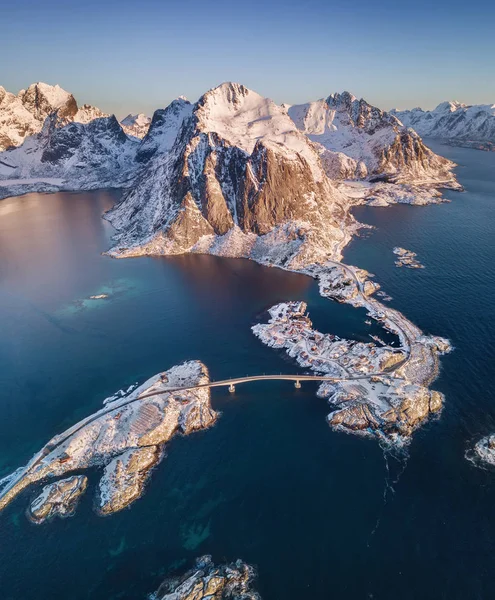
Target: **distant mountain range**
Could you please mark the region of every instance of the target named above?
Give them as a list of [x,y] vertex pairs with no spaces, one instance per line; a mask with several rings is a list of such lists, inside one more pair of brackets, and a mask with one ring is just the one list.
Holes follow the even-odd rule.
[[404,125],[415,129],[419,135],[444,139],[455,145],[472,147],[489,150],[495,150],[495,104],[489,105],[467,105],[455,102],[442,102],[433,111],[425,111],[420,108],[409,110],[392,110],[391,114],[397,117]]
[[257,260],[291,267],[321,260],[326,256],[338,257],[356,224],[348,209],[358,203],[386,205],[397,202],[421,204],[440,200],[442,187],[459,188],[452,171],[454,164],[430,151],[417,132],[403,124],[397,115],[378,109],[346,92],[302,105],[279,105],[237,83],[225,83],[207,92],[194,104],[182,97],[154,113],[152,120],[141,114],[128,116],[120,122],[89,105],[79,106],[71,94],[56,86],[38,83],[15,95],[0,88],[0,140],[4,151],[0,153],[0,198],[33,191],[80,190],[107,187],[124,187],[123,199],[107,216],[118,231],[113,256],[149,253],[178,253],[191,251],[252,257]]

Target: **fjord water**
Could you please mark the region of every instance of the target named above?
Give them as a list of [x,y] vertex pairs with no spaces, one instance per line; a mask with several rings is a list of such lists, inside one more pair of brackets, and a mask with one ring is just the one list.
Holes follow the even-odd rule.
[[[464,457],[465,450],[481,436],[495,430],[494,356],[495,320],[494,282],[495,154],[431,144],[436,151],[455,160],[465,193],[447,192],[452,203],[427,207],[359,208],[355,215],[376,228],[350,244],[344,260],[370,270],[393,299],[393,304],[427,332],[451,338],[456,351],[442,359],[442,372],[433,387],[447,394],[443,414],[416,432],[406,461],[386,460],[376,442],[331,431],[326,424],[327,404],[315,396],[316,387],[307,383],[300,391],[283,381],[239,386],[234,395],[214,388],[211,403],[222,415],[213,429],[172,440],[162,463],[154,471],[144,496],[128,510],[104,519],[91,512],[98,471],[90,472],[90,487],[73,518],[35,527],[23,517],[34,490],[27,491],[0,515],[0,585],[2,599],[144,599],[170,570],[189,567],[195,557],[209,552],[216,562],[240,558],[258,567],[258,588],[265,600],[313,598],[463,598],[492,598],[495,591],[495,520],[491,517],[495,494],[495,473],[474,468]],[[286,299],[304,299],[319,330],[369,340],[365,312],[322,299],[312,279],[243,261],[201,256],[113,260],[100,254],[108,247],[111,229],[99,216],[118,198],[114,192],[76,194],[32,195],[0,202],[0,478],[26,462],[50,437],[98,408],[109,394],[187,359],[202,359],[214,380],[243,374],[297,372],[297,367],[278,352],[262,346],[249,330],[271,304]],[[395,244],[416,251],[425,270],[396,269],[393,264]],[[107,293],[108,299],[88,298]]]

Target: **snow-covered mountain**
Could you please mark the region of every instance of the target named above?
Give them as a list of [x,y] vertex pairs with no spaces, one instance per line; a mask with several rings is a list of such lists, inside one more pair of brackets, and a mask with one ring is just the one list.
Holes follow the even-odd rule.
[[122,127],[126,134],[131,135],[140,139],[144,137],[148,131],[149,127],[151,123],[151,118],[141,113],[134,115],[130,114],[121,121],[120,123]]
[[[127,188],[120,203],[107,216],[118,230],[116,256],[143,253],[175,253],[193,251],[254,257],[275,264],[301,264],[327,256],[338,256],[350,235],[353,220],[348,211],[349,205],[366,202],[384,205],[397,202],[426,203],[439,200],[438,187],[456,186],[451,162],[432,153],[413,130],[405,128],[397,118],[345,93],[300,106],[281,106],[239,84],[225,83],[204,94],[194,105],[182,97],[154,113],[148,131],[140,142],[135,135],[127,136],[119,122],[90,106],[78,107],[73,97],[59,88],[35,87],[10,99],[10,105],[21,105],[37,123],[48,112],[42,131],[27,136],[21,146],[0,153],[0,197],[35,191],[75,190],[109,186]],[[146,119],[140,116],[125,118],[128,127],[143,125]]]
[[328,174],[332,179],[358,179],[380,175],[391,181],[402,183],[419,183],[430,179],[452,181],[451,162],[438,156],[426,147],[417,133],[407,128],[394,116],[371,105],[362,99],[359,100],[348,92],[333,94],[327,98],[301,105],[290,106],[287,112],[300,130],[307,134],[310,139],[319,145],[319,151]]
[[142,166],[131,189],[124,193],[123,200],[106,215],[119,232],[114,255],[181,253],[191,251],[253,257],[284,265],[308,259],[307,253],[338,254],[338,249],[348,238],[347,226],[352,220],[347,214],[345,196],[339,192],[326,175],[318,153],[307,136],[300,132],[282,107],[239,84],[227,83],[205,93],[194,106],[183,99],[176,100],[166,110],[155,113],[149,132],[136,153]]
[[399,110],[395,109],[391,111],[404,125],[414,128],[419,135],[440,138],[457,144],[491,149],[495,149],[495,104],[489,105],[466,105],[454,101],[440,103],[434,110],[426,111],[420,108],[415,108],[411,110]]
[[67,92],[57,85],[53,86],[39,82],[29,86],[26,90],[22,90],[16,95],[7,91],[0,85],[0,151],[13,146],[19,146],[25,138],[41,131],[45,119],[51,114],[58,111],[59,118],[68,121],[73,121],[85,123],[95,118],[107,116],[96,108],[88,105],[79,108],[73,95]]
[[115,116],[98,118],[82,123],[71,121],[67,122],[59,117],[59,113],[53,113],[46,118],[41,132],[27,137],[21,146],[0,153],[0,198],[28,191],[54,191],[58,189],[92,189],[100,187],[114,187],[125,185],[134,174],[135,154],[139,142],[128,137],[123,131]]

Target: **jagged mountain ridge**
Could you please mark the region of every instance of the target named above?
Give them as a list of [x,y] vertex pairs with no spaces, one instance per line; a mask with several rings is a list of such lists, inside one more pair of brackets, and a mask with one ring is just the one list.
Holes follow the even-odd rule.
[[434,137],[460,143],[469,142],[491,145],[495,148],[495,104],[489,105],[468,105],[453,101],[440,103],[434,110],[426,111],[420,108],[415,108],[411,110],[392,110],[391,112],[407,126],[415,129],[419,135]]
[[20,147],[10,149],[0,154],[0,194],[25,193],[24,180],[28,183],[28,190],[55,191],[52,187],[73,190],[121,186],[133,176],[136,150],[139,143],[125,134],[115,116],[95,118],[85,123],[65,120],[59,117],[59,113],[55,112],[47,117],[41,131],[28,137]]
[[288,107],[288,113],[300,130],[307,134],[310,139],[319,145],[321,155],[329,176],[335,179],[358,179],[382,175],[395,182],[420,182],[434,178],[452,179],[450,161],[438,156],[425,146],[418,134],[404,126],[395,116],[369,104],[363,99],[359,100],[347,91],[341,94],[332,94],[328,98],[305,104]]
[[[335,229],[321,247],[335,249],[346,235],[337,233],[349,202],[372,200],[376,203],[430,201],[440,194],[433,188],[455,182],[450,171],[454,164],[429,151],[415,133],[403,127],[396,118],[346,93],[332,95],[325,100],[296,107],[280,106],[239,84],[226,83],[206,93],[194,105],[182,97],[154,113],[148,132],[140,142],[133,136],[127,137],[114,118],[100,117],[96,109],[85,106],[75,112],[82,124],[72,128],[75,101],[68,102],[69,109],[48,117],[49,123],[42,133],[27,138],[22,147],[0,154],[0,193],[2,197],[30,191],[53,191],[57,189],[90,189],[109,186],[129,188],[115,213],[109,215],[120,232],[119,241],[132,246],[152,243],[153,252],[188,251],[204,236],[236,235],[236,244],[247,252],[254,239],[245,237],[266,235],[281,225],[288,226],[293,237],[295,231],[303,231],[296,244],[302,246],[304,235],[318,230],[317,222],[324,222],[326,232]],[[399,187],[388,183],[373,184],[357,197],[343,199],[348,190],[338,182],[344,178],[372,180],[378,173],[393,181],[414,182],[414,186]],[[151,240],[165,232],[167,239],[161,246]],[[100,141],[104,128],[108,128],[106,143]],[[297,222],[311,225],[300,230],[293,224]],[[90,126],[95,117],[101,122],[98,127]],[[334,209],[338,214],[335,220],[331,214]]]
[[40,132],[46,118],[54,112],[58,112],[59,118],[67,122],[72,121],[86,123],[93,119],[108,116],[95,107],[86,104],[79,108],[74,96],[57,85],[53,86],[39,82],[31,85],[25,90],[21,90],[18,94],[10,93],[0,86],[0,151],[13,147],[19,146],[27,137]]

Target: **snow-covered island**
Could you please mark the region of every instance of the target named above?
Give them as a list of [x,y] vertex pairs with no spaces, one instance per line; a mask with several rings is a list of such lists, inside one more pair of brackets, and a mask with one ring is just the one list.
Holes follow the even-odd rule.
[[107,515],[123,509],[140,497],[152,468],[164,457],[164,445],[178,432],[185,434],[211,426],[218,416],[210,406],[210,387],[197,387],[210,383],[207,368],[200,361],[190,361],[174,367],[149,379],[126,395],[105,402],[102,409],[52,438],[27,464],[0,482],[0,510],[4,509],[22,490],[34,484],[57,478],[56,483],[45,486],[29,510],[32,520],[41,521],[55,514],[70,514],[75,508],[74,500],[86,489],[86,479],[66,478],[68,474],[99,466],[104,470],[97,491],[96,510],[101,515]]
[[394,264],[398,267],[404,267],[412,269],[422,269],[425,267],[418,261],[416,253],[401,247],[394,247],[393,252],[397,257]]
[[368,309],[368,317],[375,319],[385,328],[398,336],[401,344],[398,348],[339,339],[330,334],[324,334],[313,329],[303,302],[292,302],[279,304],[269,309],[269,323],[253,325],[253,332],[263,343],[276,348],[282,348],[303,367],[335,377],[335,381],[325,381],[319,386],[318,395],[327,399],[334,409],[328,416],[329,425],[335,429],[375,437],[389,445],[400,446],[407,444],[412,433],[432,414],[441,411],[444,395],[428,388],[438,374],[438,356],[451,350],[450,342],[443,338],[425,335],[401,313],[382,304],[371,295],[377,289],[366,277],[366,271],[335,263],[307,271],[319,278],[321,295]]
[[193,568],[180,576],[167,578],[155,593],[150,596],[150,600],[260,600],[260,596],[253,590],[253,580],[255,576],[253,568],[240,560],[230,563],[216,566],[212,561],[212,557],[207,555],[197,559]]
[[466,458],[478,466],[488,466],[495,467],[495,434],[491,434],[484,437],[477,442],[471,450],[466,453]]
[[41,492],[32,502],[27,513],[28,517],[33,523],[40,524],[57,516],[61,518],[72,516],[75,512],[80,497],[86,490],[88,481],[87,477],[83,475],[78,475],[59,480],[44,487]]

